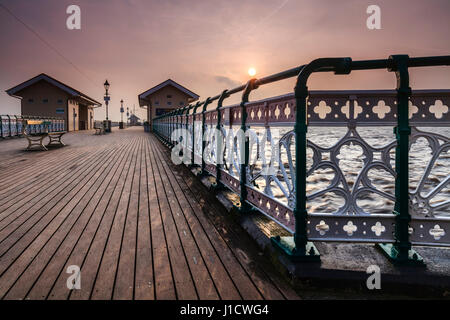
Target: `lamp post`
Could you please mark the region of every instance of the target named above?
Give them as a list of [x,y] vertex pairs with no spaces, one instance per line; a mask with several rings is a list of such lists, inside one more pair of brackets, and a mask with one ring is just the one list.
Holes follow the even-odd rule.
[[127,107],[127,115],[126,113],[127,117],[127,126],[129,126],[129,107]]
[[122,98],[120,102],[121,104],[120,110],[121,114],[121,122],[119,124],[119,129],[124,129],[123,118],[123,114],[124,110],[123,105],[123,100]]
[[110,96],[108,95],[108,91],[110,86],[109,82],[106,80],[104,84],[105,92],[106,90],[105,94],[104,99],[106,107],[106,113],[105,128],[105,132],[111,132],[111,124],[108,118],[108,105],[110,100]]

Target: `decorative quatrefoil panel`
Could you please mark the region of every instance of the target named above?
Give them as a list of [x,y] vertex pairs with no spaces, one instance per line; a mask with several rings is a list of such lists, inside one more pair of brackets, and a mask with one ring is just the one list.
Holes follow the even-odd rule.
[[387,105],[386,105],[385,101],[381,100],[379,102],[378,100],[378,105],[377,105],[372,108],[372,111],[376,114],[377,114],[379,119],[384,119],[389,112],[391,111],[391,107]]
[[436,100],[434,104],[432,105],[430,105],[429,109],[430,113],[434,114],[434,115],[437,119],[441,119],[445,113],[446,114],[449,110],[449,108],[448,106],[443,104],[444,103],[440,100]]
[[356,232],[358,228],[356,227],[358,226],[354,225],[352,221],[348,221],[346,225],[343,226],[343,230],[349,235],[347,236],[352,236],[354,232]]
[[325,119],[330,112],[331,114],[331,110],[332,110],[330,106],[328,106],[326,102],[322,100],[323,101],[320,101],[318,105],[313,108],[314,112],[318,114],[320,119]]
[[324,222],[326,221],[321,220],[319,224],[317,224],[315,228],[319,233],[322,236],[326,234],[329,230],[330,229],[329,225]]
[[385,225],[384,227],[381,223],[382,222],[376,222],[376,224],[375,225],[371,227],[371,229],[375,234],[375,235],[379,237],[382,233],[386,231]]
[[429,234],[436,240],[440,240],[446,233],[444,229],[439,226],[441,225],[436,224],[433,228],[429,230]]

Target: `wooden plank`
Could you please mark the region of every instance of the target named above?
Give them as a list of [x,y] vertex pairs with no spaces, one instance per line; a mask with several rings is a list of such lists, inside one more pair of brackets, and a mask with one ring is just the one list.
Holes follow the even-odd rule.
[[66,288],[66,283],[67,275],[61,271],[50,292],[47,299],[90,299],[93,287],[95,282],[102,257],[105,249],[106,243],[111,231],[111,227],[116,215],[119,201],[125,184],[126,178],[131,167],[134,153],[137,146],[135,141],[130,141],[132,148],[128,154],[124,165],[115,185],[110,187],[113,189],[109,198],[102,201],[101,207],[99,205],[98,211],[103,213],[103,218],[97,228],[91,227],[88,232],[83,233],[82,238],[80,239],[62,270],[66,270],[68,266],[75,264],[80,266],[82,275],[83,284],[80,290],[68,291]]
[[[63,148],[53,149],[48,152],[42,153],[44,152],[24,152],[18,155],[8,163],[7,170],[0,170],[0,186],[2,189],[9,186],[8,177],[14,176],[14,178],[23,178],[35,171],[32,165],[45,167],[44,172],[51,172],[51,169],[61,161],[70,161],[70,159],[79,158],[84,153],[92,153],[98,145],[93,144],[92,141],[79,147],[73,148]],[[0,159],[4,165],[1,154]],[[20,146],[24,146],[22,142]],[[29,164],[28,167],[24,165]]]
[[[54,181],[53,177],[62,173],[63,172],[70,172],[74,167],[78,166],[80,161],[85,161],[90,158],[95,157],[98,152],[107,149],[107,144],[102,146],[88,147],[74,151],[75,157],[65,157],[65,154],[53,154],[53,151],[45,154],[51,154],[51,159],[55,159],[56,163],[51,162],[47,163],[37,162],[33,161],[32,165],[27,165],[26,168],[21,168],[20,175],[10,175],[6,180],[9,187],[14,186],[6,193],[2,194],[3,196],[0,200],[0,205],[3,205],[11,200],[17,200],[20,195],[27,194],[32,190],[42,190],[43,186],[48,186],[49,181]],[[11,181],[18,181],[16,188],[15,183],[11,183]],[[36,168],[43,168],[40,170],[36,170]]]
[[[68,218],[69,224],[68,222],[69,227],[71,223],[82,211],[84,204],[82,200],[86,193],[93,188],[95,189],[96,183],[98,182],[97,187],[101,182],[102,175],[107,173],[108,169],[114,158],[110,157],[93,172],[95,172],[82,186],[65,205],[62,210],[59,210],[56,216],[45,226],[34,240],[21,253],[18,259],[12,260],[8,253],[13,251],[8,251],[5,255],[0,258],[0,264],[5,271],[1,273],[3,281],[0,282],[0,297],[6,293],[12,281],[16,279],[33,259],[37,256],[42,248],[48,241],[60,228]],[[8,262],[14,262],[12,263],[8,265]],[[90,197],[91,193],[87,196]],[[17,243],[23,242],[22,240]],[[62,232],[64,234],[64,228]]]
[[[59,160],[72,159],[80,156],[79,150],[70,149],[65,153],[60,152],[60,148],[49,152],[45,153],[45,157],[38,157],[34,155],[37,153],[28,153],[28,156],[18,156],[9,162],[5,161],[0,156],[0,161],[2,161],[2,166],[0,169],[0,195],[4,193],[10,185],[8,178],[14,177],[15,178],[24,178],[28,175],[32,174],[35,171],[33,167],[26,165],[33,163],[46,169],[43,170],[50,172],[53,166],[57,164]],[[54,157],[57,152],[62,158]]]
[[[166,154],[160,150],[158,146],[154,146],[157,153],[161,158],[160,162],[164,164],[167,174],[171,177],[172,185],[178,185],[177,197],[183,204],[182,206],[185,210],[186,217],[191,225],[196,226],[197,229],[201,230],[205,233],[198,233],[202,237],[199,241],[200,243],[209,244],[214,248],[221,262],[232,278],[233,283],[237,286],[241,296],[245,299],[252,299],[250,300],[262,299],[262,296],[258,290],[244,270],[212,224],[205,217],[199,204],[189,193],[189,189],[186,185],[181,186],[177,180],[181,177],[175,175],[174,167],[171,163],[170,159],[166,158]],[[153,143],[159,144],[158,140]]]
[[125,185],[120,198],[115,219],[113,223],[110,235],[109,235],[107,243],[94,286],[91,298],[97,300],[112,299],[115,281],[115,277],[117,270],[123,231],[125,224],[127,211],[132,185],[133,178],[137,160],[137,151],[133,156],[132,166],[126,179]]
[[[39,249],[38,240],[34,241],[13,264],[9,269],[13,272],[4,277],[12,278],[25,268],[20,277],[15,283],[13,288],[5,295],[5,299],[23,299],[33,285],[42,270],[54,256],[56,252],[63,243],[68,243],[70,247],[75,244],[84,228],[91,218],[94,210],[105,190],[108,182],[112,179],[113,175],[117,168],[121,156],[127,148],[123,147],[118,149],[111,158],[107,160],[107,166],[102,171],[97,180],[92,183],[90,187],[77,204],[70,214],[62,223],[48,241]],[[60,255],[56,258],[61,259]]]
[[[9,235],[18,229],[25,223],[31,220],[35,222],[40,217],[39,213],[46,212],[46,207],[48,210],[56,204],[58,200],[65,195],[64,192],[67,186],[75,183],[73,187],[76,185],[77,179],[81,179],[84,173],[88,173],[88,169],[93,165],[106,154],[108,153],[107,149],[104,149],[99,152],[99,156],[88,159],[88,161],[77,167],[73,170],[72,175],[61,184],[51,188],[48,188],[52,191],[49,193],[43,192],[36,197],[37,202],[32,201],[32,205],[24,208],[26,210],[17,210],[11,213],[8,210],[1,214],[3,219],[0,222],[0,243]],[[0,255],[3,253],[0,245]],[[3,218],[3,214],[8,216]]]
[[155,299],[164,300],[172,300],[177,298],[177,294],[175,286],[175,281],[172,272],[172,263],[169,253],[168,247],[161,217],[161,210],[156,189],[155,174],[156,169],[151,158],[152,151],[149,145],[147,146],[146,153],[146,164],[148,179],[148,185],[147,183],[149,202],[151,234],[151,239],[153,247],[152,253],[154,258],[153,261],[155,293]]
[[[172,165],[167,150],[153,137],[165,158],[171,169],[178,178],[179,183],[186,192],[187,199],[196,199],[190,201],[193,206],[198,208],[193,210],[202,223],[206,223],[204,216],[200,214],[203,210],[214,227],[219,233],[221,237],[226,243],[252,280],[266,299],[281,299],[289,297],[291,299],[298,299],[298,295],[295,292],[281,277],[273,272],[273,268],[268,261],[258,256],[258,249],[253,241],[245,234],[243,229],[234,227],[231,222],[224,218],[226,214],[222,206],[218,202],[213,195],[208,194],[207,190],[200,182],[195,180],[194,176],[184,167]],[[278,282],[282,283],[283,290],[279,287]],[[275,279],[276,283],[273,281],[272,277]],[[254,258],[258,262],[253,261]]]
[[142,138],[138,138],[138,143],[137,158],[129,193],[129,199],[126,211],[124,226],[119,254],[119,258],[117,270],[115,275],[113,299],[130,300],[134,298],[135,263],[136,259],[137,233],[137,222],[139,207],[139,192],[141,169],[141,163],[143,150],[143,143]]
[[162,224],[168,247],[169,255],[171,262],[173,276],[178,299],[182,300],[189,299],[198,299],[198,294],[195,287],[190,266],[185,254],[175,225],[167,196],[163,184],[153,150],[152,149],[151,157],[152,165],[154,169],[154,175],[156,188],[160,209]]
[[149,142],[144,138],[144,143],[141,160],[141,167],[139,191],[139,207],[137,229],[136,267],[135,278],[135,291],[134,298],[138,300],[151,300],[155,299],[155,282],[153,270],[152,242],[151,237],[150,211],[148,191],[147,157]]
[[[82,271],[83,260],[94,237],[101,223],[105,217],[106,207],[112,196],[117,184],[119,178],[124,169],[127,160],[133,147],[131,143],[122,153],[114,170],[109,173],[109,180],[105,181],[102,187],[106,189],[103,194],[95,197],[98,201],[90,202],[89,207],[84,211],[88,211],[89,219],[77,239],[72,241],[73,234],[66,238],[58,250],[40,274],[38,279],[25,298],[29,299],[43,299],[47,298],[57,279],[61,275],[62,279],[66,280],[68,276],[65,272],[70,265],[74,265],[79,266]],[[69,291],[66,287],[66,283],[62,281],[58,283],[66,294],[60,298],[67,298]],[[83,286],[85,283],[83,271]]]
[[[76,166],[66,166],[66,170],[62,170],[58,175],[51,176],[40,179],[42,182],[33,186],[34,187],[20,191],[18,195],[12,195],[12,200],[0,207],[0,228],[10,221],[17,219],[17,214],[4,222],[3,220],[7,219],[10,214],[14,213],[23,212],[41,201],[42,198],[54,191],[59,189],[63,184],[67,182],[67,177],[71,175],[75,169],[90,160],[95,160],[96,155],[80,160],[79,161]],[[49,185],[49,181],[51,181],[51,185]]]
[[[2,236],[0,246],[0,274],[2,274],[7,268],[42,231],[46,227],[48,232],[52,229],[47,226],[53,222],[53,226],[70,213],[70,209],[79,201],[80,195],[80,191],[83,190],[90,179],[99,175],[97,168],[101,168],[105,164],[101,162],[85,168],[80,177],[78,177],[67,186],[55,197],[43,207],[38,210],[37,214],[27,220],[12,232],[9,233],[6,238]],[[110,154],[108,151],[103,157],[106,160]],[[58,215],[61,211],[63,213]]]
[[[0,202],[0,298],[9,299],[238,299],[294,299],[298,297],[274,270],[265,257],[259,257],[257,245],[233,222],[225,219],[227,214],[218,202],[193,176],[184,166],[175,166],[171,162],[169,153],[154,136],[133,129],[117,131],[115,135],[96,136],[80,133],[68,134],[69,146],[43,156],[39,153],[20,154],[17,159],[29,159],[21,163],[12,163],[12,177],[22,177],[23,191],[4,182],[8,189],[4,194],[9,199]],[[67,268],[71,265],[81,266],[81,290],[67,290]],[[30,168],[31,161],[51,167],[39,173]],[[8,170],[2,164],[0,175],[8,175]],[[0,159],[8,159],[9,155],[2,153]]]
[[[46,182],[44,179],[50,175],[55,175],[68,168],[80,159],[84,159],[89,152],[82,152],[78,151],[68,156],[64,154],[58,157],[52,154],[44,161],[35,162],[29,160],[20,167],[17,168],[17,172],[13,172],[13,170],[8,170],[4,177],[0,178],[3,183],[0,187],[0,205],[2,205],[15,196],[24,192],[24,190],[28,190],[34,184],[38,182],[42,184]],[[25,168],[22,166],[28,164]],[[40,170],[36,170],[36,168],[40,168]]]
[[[203,230],[199,229],[197,225],[189,225],[184,217],[185,213],[187,202],[180,198],[181,191],[178,185],[171,185],[171,179],[167,175],[163,167],[163,161],[156,155],[158,151],[152,142],[152,149],[154,152],[166,194],[169,200],[173,218],[176,224],[177,232],[183,246],[186,257],[189,262],[190,267],[200,299],[218,299],[220,293],[220,298],[225,299],[241,299],[240,295],[213,248],[211,247],[207,238],[202,236],[204,235]],[[173,189],[177,187],[177,191]]]

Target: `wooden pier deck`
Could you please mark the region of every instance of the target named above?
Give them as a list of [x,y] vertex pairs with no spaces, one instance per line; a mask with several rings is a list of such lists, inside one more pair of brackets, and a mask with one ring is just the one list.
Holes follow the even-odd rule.
[[[109,135],[95,136],[92,131],[66,134],[63,139],[68,146],[44,152],[25,152],[26,141],[22,139],[0,141],[0,298],[5,299],[298,299],[297,295],[258,251],[258,247],[240,227],[225,217],[226,212],[184,166],[173,166],[168,152],[152,134],[144,133],[142,126],[123,130],[115,130]],[[81,268],[81,290],[68,290],[66,283],[70,275],[67,270],[72,264]]]

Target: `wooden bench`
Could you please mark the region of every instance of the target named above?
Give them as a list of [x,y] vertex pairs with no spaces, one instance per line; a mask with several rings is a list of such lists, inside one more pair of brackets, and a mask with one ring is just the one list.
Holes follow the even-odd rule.
[[98,124],[100,125],[94,125],[94,129],[96,130],[95,134],[98,135],[105,134],[105,128],[103,123]]
[[[33,150],[37,147],[42,150],[48,151],[48,147],[55,146],[66,146],[61,140],[62,136],[67,132],[65,131],[51,132],[48,131],[48,126],[51,125],[51,121],[37,120],[23,120],[22,132],[23,136],[27,138],[28,142],[28,146],[25,150]],[[44,125],[44,132],[38,133],[27,133],[27,129],[28,125]],[[46,145],[44,145],[43,141],[47,136],[49,139],[49,143]]]

